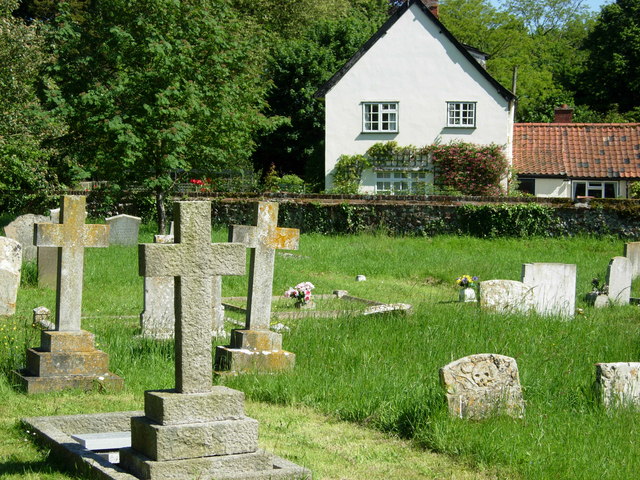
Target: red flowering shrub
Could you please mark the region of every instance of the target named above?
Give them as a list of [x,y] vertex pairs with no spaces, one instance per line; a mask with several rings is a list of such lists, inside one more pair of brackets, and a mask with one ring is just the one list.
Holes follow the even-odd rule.
[[494,144],[486,146],[460,142],[444,145],[434,145],[429,147],[435,170],[435,182],[441,187],[448,187],[467,195],[498,195],[502,193],[500,186],[500,180],[506,174],[508,163],[501,146]]

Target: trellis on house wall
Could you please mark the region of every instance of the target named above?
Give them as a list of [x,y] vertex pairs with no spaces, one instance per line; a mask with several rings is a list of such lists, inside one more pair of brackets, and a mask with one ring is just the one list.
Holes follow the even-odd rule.
[[434,176],[434,167],[431,153],[427,152],[406,151],[400,152],[377,152],[368,152],[375,178],[375,193],[385,194],[427,194],[433,190]]

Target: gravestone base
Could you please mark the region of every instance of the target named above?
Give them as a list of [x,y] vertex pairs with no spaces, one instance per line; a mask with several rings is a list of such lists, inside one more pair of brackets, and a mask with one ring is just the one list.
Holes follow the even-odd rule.
[[215,371],[248,372],[275,372],[293,370],[295,363],[295,354],[287,351],[282,350],[282,334],[268,330],[231,330],[231,344],[227,346],[220,346],[216,347],[215,366]]
[[21,387],[29,394],[74,389],[91,390],[95,388],[106,388],[114,390],[121,390],[124,382],[122,378],[108,371],[109,356],[104,352],[94,348],[94,335],[89,332],[81,331],[41,331],[41,347],[36,349],[27,349],[27,365],[25,369],[14,373],[14,378]]

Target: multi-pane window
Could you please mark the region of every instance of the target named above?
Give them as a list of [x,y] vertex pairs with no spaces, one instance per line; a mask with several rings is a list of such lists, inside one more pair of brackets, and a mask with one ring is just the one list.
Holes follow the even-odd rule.
[[603,198],[617,198],[617,182],[602,182],[580,181],[573,181],[573,190],[574,198],[588,196],[586,197]]
[[398,132],[398,102],[386,102],[384,103],[363,103],[363,132]]
[[426,194],[426,180],[427,176],[426,172],[410,172],[388,171],[378,171],[376,174],[376,193],[383,194],[395,194],[399,195],[422,194]]
[[447,102],[447,127],[462,127],[471,128],[476,126],[476,102]]

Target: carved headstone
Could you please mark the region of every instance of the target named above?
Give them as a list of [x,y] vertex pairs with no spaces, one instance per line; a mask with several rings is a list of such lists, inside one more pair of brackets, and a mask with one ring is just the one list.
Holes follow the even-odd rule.
[[18,289],[20,284],[22,261],[22,247],[20,243],[10,238],[4,237],[0,237],[0,316],[9,316],[14,314],[16,310],[16,304]]
[[[56,289],[57,282],[58,258],[58,247],[37,247],[38,284],[38,287]],[[51,222],[55,224],[59,223],[60,208],[50,210],[50,214]]]
[[600,400],[604,406],[609,408],[622,406],[640,408],[640,362],[618,362],[616,363],[600,363],[596,364],[596,382],[600,395]]
[[632,280],[632,265],[630,260],[624,257],[616,256],[610,260],[607,272],[608,295],[610,303],[614,305],[628,305],[630,301]]
[[141,222],[141,218],[124,214],[115,216],[104,219],[110,227],[110,232],[109,241],[110,245],[134,246],[138,244],[138,239],[139,227]]
[[576,264],[547,263],[527,263],[522,266],[522,283],[532,290],[534,310],[541,315],[556,315],[564,317],[573,317],[575,313],[576,283]]
[[518,281],[510,280],[489,280],[479,282],[479,295],[480,307],[486,309],[495,311],[501,313],[525,313],[533,309],[533,293],[531,288]]
[[176,299],[175,303],[176,329],[175,390],[145,392],[145,416],[131,418],[132,447],[121,450],[120,466],[140,478],[153,479],[233,478],[238,479],[255,479],[259,478],[308,479],[311,473],[295,465],[275,473],[273,458],[258,448],[258,422],[244,415],[244,393],[221,386],[212,387],[211,336],[201,334],[210,327],[212,277],[219,275],[240,275],[244,273],[245,261],[245,247],[239,243],[211,244],[211,206],[209,202],[180,202],[175,205],[176,231],[176,244],[148,244],[140,246],[140,274],[148,277],[175,275]]
[[251,249],[249,288],[245,330],[232,330],[230,345],[216,347],[216,370],[245,371],[250,370],[265,371],[284,370],[293,368],[296,355],[282,350],[282,335],[270,330],[271,308],[275,254],[277,249],[298,249],[299,230],[295,229],[277,227],[278,204],[271,202],[259,202],[254,211],[255,226],[232,226],[230,233],[230,241],[239,242]]
[[86,213],[86,196],[64,196],[62,203],[59,224],[36,224],[36,246],[59,247],[58,278],[56,296],[55,330],[46,330],[41,332],[41,348],[27,350],[27,369],[16,373],[16,377],[29,394],[73,388],[93,389],[96,383],[121,389],[123,382],[121,378],[108,372],[108,355],[94,348],[94,335],[81,329],[81,314],[83,279],[84,247],[108,247],[108,225],[85,225]]
[[37,252],[34,242],[34,225],[37,223],[45,223],[51,221],[48,217],[41,215],[27,214],[18,217],[4,228],[7,237],[17,241],[22,245],[22,261],[24,262],[36,260]]
[[476,354],[459,359],[447,365],[440,370],[440,378],[445,389],[450,414],[457,417],[471,419],[480,419],[496,415],[507,415],[521,418],[524,414],[524,405],[516,360],[510,357],[496,354]]

